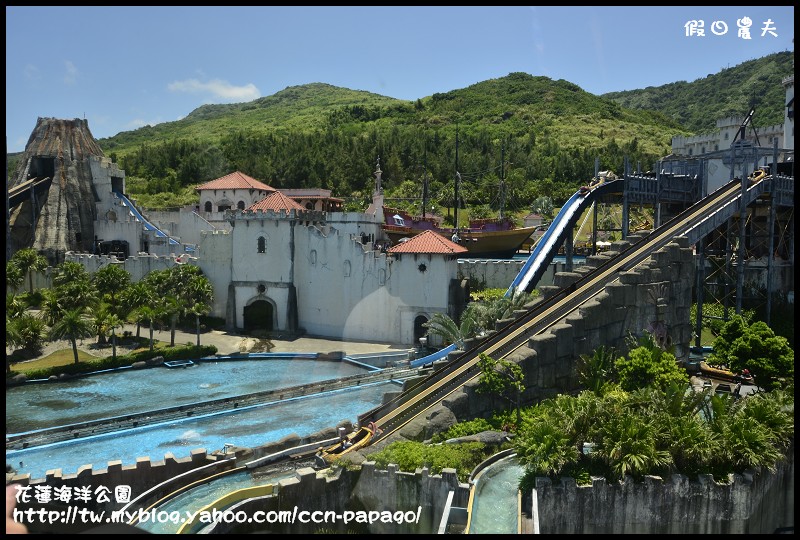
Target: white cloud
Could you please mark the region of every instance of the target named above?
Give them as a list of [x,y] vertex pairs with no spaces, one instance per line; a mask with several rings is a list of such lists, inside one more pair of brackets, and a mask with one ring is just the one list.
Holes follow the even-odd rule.
[[64,77],[64,83],[68,85],[72,85],[76,83],[77,75],[78,75],[78,71],[74,64],[70,61],[65,61],[66,73]]
[[25,78],[31,81],[37,81],[41,79],[41,73],[37,66],[31,64],[27,64],[24,68],[24,74]]
[[189,79],[182,81],[176,81],[169,84],[168,89],[173,92],[204,93],[210,93],[212,97],[221,100],[233,102],[240,102],[251,101],[260,97],[260,92],[254,84],[250,83],[243,86],[236,86],[232,85],[226,81],[216,79],[206,82],[201,82],[196,79]]

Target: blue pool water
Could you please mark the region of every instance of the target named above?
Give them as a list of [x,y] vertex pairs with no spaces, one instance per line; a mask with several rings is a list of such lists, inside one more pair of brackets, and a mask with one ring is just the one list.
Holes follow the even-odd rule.
[[172,369],[162,367],[140,370],[133,370],[90,376],[58,383],[29,384],[10,388],[6,390],[6,433],[12,434],[110,417],[274,389],[365,373],[366,369],[349,363],[298,358],[284,359],[234,360],[203,362],[186,368]]
[[[124,466],[135,464],[136,458],[148,456],[154,461],[163,459],[168,451],[176,457],[188,457],[192,449],[205,448],[208,453],[222,448],[224,444],[231,443],[237,446],[255,446],[275,441],[293,433],[302,437],[345,420],[356,421],[359,414],[366,412],[381,403],[383,393],[400,389],[395,383],[380,383],[316,395],[177,421],[16,451],[6,451],[6,461],[17,469],[20,474],[30,473],[32,478],[43,478],[47,470],[61,468],[63,474],[74,474],[82,465],[93,464],[95,469],[105,468],[108,461],[121,460]],[[161,391],[169,392],[170,384]]]

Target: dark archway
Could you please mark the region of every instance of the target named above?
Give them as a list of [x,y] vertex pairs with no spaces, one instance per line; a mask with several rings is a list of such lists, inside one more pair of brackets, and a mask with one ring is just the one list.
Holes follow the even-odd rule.
[[414,321],[414,344],[416,345],[421,337],[425,336],[427,332],[427,328],[422,325],[427,322],[429,318],[423,315],[418,315]]
[[269,332],[273,330],[273,307],[270,302],[263,300],[258,300],[244,307],[243,313],[244,319],[244,333],[251,333],[254,331],[265,331]]

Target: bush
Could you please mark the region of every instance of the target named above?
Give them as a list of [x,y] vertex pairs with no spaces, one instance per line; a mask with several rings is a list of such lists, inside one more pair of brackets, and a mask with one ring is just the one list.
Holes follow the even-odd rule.
[[[196,359],[213,355],[218,351],[214,345],[204,345],[200,347],[193,346],[180,346],[149,351],[143,351],[115,357],[117,358],[108,357],[89,362],[85,361],[61,366],[57,366],[26,372],[28,379],[46,379],[53,375],[58,375],[62,373],[71,374],[82,374],[128,366],[139,361],[144,361],[157,356],[163,356],[166,361],[189,359]],[[17,374],[17,372],[7,373],[7,378]]]
[[465,481],[477,465],[487,458],[490,452],[495,452],[495,448],[488,449],[483,443],[475,442],[459,444],[446,444],[429,446],[419,442],[409,441],[407,442],[397,442],[389,445],[381,451],[368,455],[367,460],[375,461],[378,468],[384,469],[390,464],[396,464],[402,471],[413,472],[419,468],[428,467],[430,474],[440,474],[443,468],[455,468],[461,482]]

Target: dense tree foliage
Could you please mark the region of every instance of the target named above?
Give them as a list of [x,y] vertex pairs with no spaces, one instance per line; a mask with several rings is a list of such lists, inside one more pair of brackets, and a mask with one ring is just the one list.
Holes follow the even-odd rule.
[[786,338],[777,335],[764,322],[759,321],[749,324],[740,315],[735,315],[723,327],[713,346],[713,354],[709,362],[716,364],[723,364],[736,374],[747,368],[754,375],[759,386],[766,389],[785,388],[793,384],[794,366],[794,354]]
[[592,95],[565,81],[513,72],[507,76],[410,102],[318,84],[293,87],[249,104],[203,106],[182,120],[144,128],[99,141],[126,172],[129,191],[149,207],[187,204],[194,195],[192,187],[238,169],[276,188],[326,187],[339,197],[368,196],[373,190],[375,159],[380,156],[386,195],[398,197],[410,195],[403,182],[412,182],[411,196],[421,197],[423,179],[429,179],[431,206],[452,206],[456,161],[456,129],[459,135],[459,168],[465,187],[461,193],[468,207],[485,206],[495,212],[500,211],[501,191],[506,194],[505,212],[527,210],[536,198],[546,195],[559,205],[593,174],[596,156],[603,169],[622,170],[625,156],[647,168],[668,152],[671,136],[682,131],[679,125],[658,113],[625,109],[611,101]]
[[783,123],[785,92],[782,82],[783,78],[794,73],[793,54],[790,50],[744,62],[736,66],[723,68],[720,72],[691,82],[680,81],[656,87],[603,94],[603,96],[612,100],[624,107],[657,111],[679,122],[689,130],[700,133],[710,132],[715,128],[717,119],[729,116],[746,116],[752,105],[757,109],[753,119],[754,126],[767,126]]

